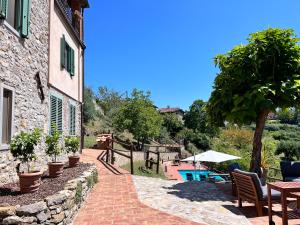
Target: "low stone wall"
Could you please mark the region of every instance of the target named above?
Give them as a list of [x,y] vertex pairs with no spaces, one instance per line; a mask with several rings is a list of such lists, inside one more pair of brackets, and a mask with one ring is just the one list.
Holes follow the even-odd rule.
[[97,171],[96,166],[93,166],[86,171],[78,178],[69,181],[65,186],[64,190],[61,191],[51,196],[49,196],[42,201],[30,205],[18,206],[10,206],[0,207],[0,224],[7,225],[35,225],[39,224],[48,225],[67,225],[72,224],[73,219],[77,212],[80,208],[87,197],[89,192],[97,181],[98,175]]
[[[119,166],[122,166],[129,163],[130,161],[130,160],[124,157],[117,154],[114,154],[115,158],[115,164]],[[160,153],[160,160],[168,161],[170,160],[174,160],[176,155],[178,155],[178,153],[176,152],[172,152],[168,153]],[[145,159],[144,152],[133,152],[133,157],[134,161],[142,161]],[[152,157],[155,161],[157,157],[157,155],[156,154],[150,153],[149,156],[150,159]]]

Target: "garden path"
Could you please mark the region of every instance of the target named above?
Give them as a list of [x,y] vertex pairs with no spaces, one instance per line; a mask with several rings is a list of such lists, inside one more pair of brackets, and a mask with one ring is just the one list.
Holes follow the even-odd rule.
[[171,215],[149,207],[139,201],[135,187],[131,175],[126,171],[116,168],[117,170],[113,172],[105,167],[105,164],[97,160],[98,156],[102,153],[98,150],[84,150],[82,156],[82,162],[96,163],[99,173],[99,183],[95,186],[93,190],[89,195],[85,204],[80,210],[74,221],[74,225],[106,225],[110,224],[135,225],[198,225],[200,224],[175,216]]

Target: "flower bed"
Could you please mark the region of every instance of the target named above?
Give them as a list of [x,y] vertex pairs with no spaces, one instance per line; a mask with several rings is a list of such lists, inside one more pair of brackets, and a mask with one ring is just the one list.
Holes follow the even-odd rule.
[[47,177],[43,178],[42,184],[38,192],[27,194],[20,194],[17,189],[18,185],[14,184],[6,185],[0,189],[0,224],[8,225],[15,224],[60,224],[71,224],[76,213],[86,198],[88,193],[93,187],[98,180],[98,175],[96,167],[90,164],[80,164],[78,167],[65,169],[63,176],[58,178],[51,179]]

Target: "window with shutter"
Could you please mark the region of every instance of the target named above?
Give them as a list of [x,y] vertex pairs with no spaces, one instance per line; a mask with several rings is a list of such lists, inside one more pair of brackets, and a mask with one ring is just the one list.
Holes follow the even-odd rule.
[[29,31],[30,15],[30,0],[22,0],[22,4],[21,17],[21,36],[25,38],[27,38],[29,35]]
[[69,135],[75,135],[76,133],[76,107],[74,105],[70,104],[69,107]]
[[61,67],[65,69],[69,72],[71,76],[74,76],[75,74],[75,52],[66,41],[65,38],[65,36],[64,35],[61,39]]
[[0,0],[0,17],[6,19],[8,23],[20,33],[21,37],[26,38],[29,36],[30,18],[31,0]]
[[2,95],[2,113],[1,111],[2,116],[1,120],[2,122],[1,133],[2,135],[1,140],[1,144],[7,145],[10,143],[12,136],[12,117],[13,97],[13,93],[12,91],[5,88],[3,88]]
[[62,124],[62,104],[62,99],[59,98],[53,95],[50,95],[50,133],[54,132],[53,131],[53,127],[56,126],[58,130],[58,131],[62,132],[63,129]]
[[8,0],[0,0],[0,18],[2,19],[6,19],[8,6]]

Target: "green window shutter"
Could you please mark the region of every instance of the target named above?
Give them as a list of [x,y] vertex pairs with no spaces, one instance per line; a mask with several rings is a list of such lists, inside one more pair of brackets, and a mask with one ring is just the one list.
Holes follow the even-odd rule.
[[50,134],[52,134],[53,128],[53,126],[57,125],[57,99],[56,97],[51,95],[50,98]]
[[65,55],[66,51],[65,52],[66,48],[65,36],[63,34],[63,37],[61,39],[61,66],[62,68],[66,68],[66,53]]
[[70,59],[70,72],[71,76],[74,76],[75,74],[75,53],[73,49],[71,47],[70,50],[70,54],[71,52],[70,56],[71,54]]
[[30,16],[30,0],[22,0],[21,23],[21,35],[23,38],[27,38],[29,36],[29,32]]
[[62,132],[63,131],[62,122],[62,99],[59,99],[58,97],[57,106],[57,127],[58,131]]
[[69,111],[69,134],[71,135],[75,135],[76,131],[76,107],[74,105],[70,104]]
[[62,127],[62,101],[61,99],[56,97],[52,95],[50,95],[50,131],[51,135],[53,131],[53,126],[56,126],[58,130],[59,131],[61,132],[63,128]]
[[72,55],[71,50],[72,50],[68,44],[68,52],[67,50],[68,54],[67,53],[68,57],[68,68],[67,70],[70,74],[71,70],[71,53]]
[[8,0],[0,0],[0,18],[5,19],[6,19],[7,13],[8,4]]

